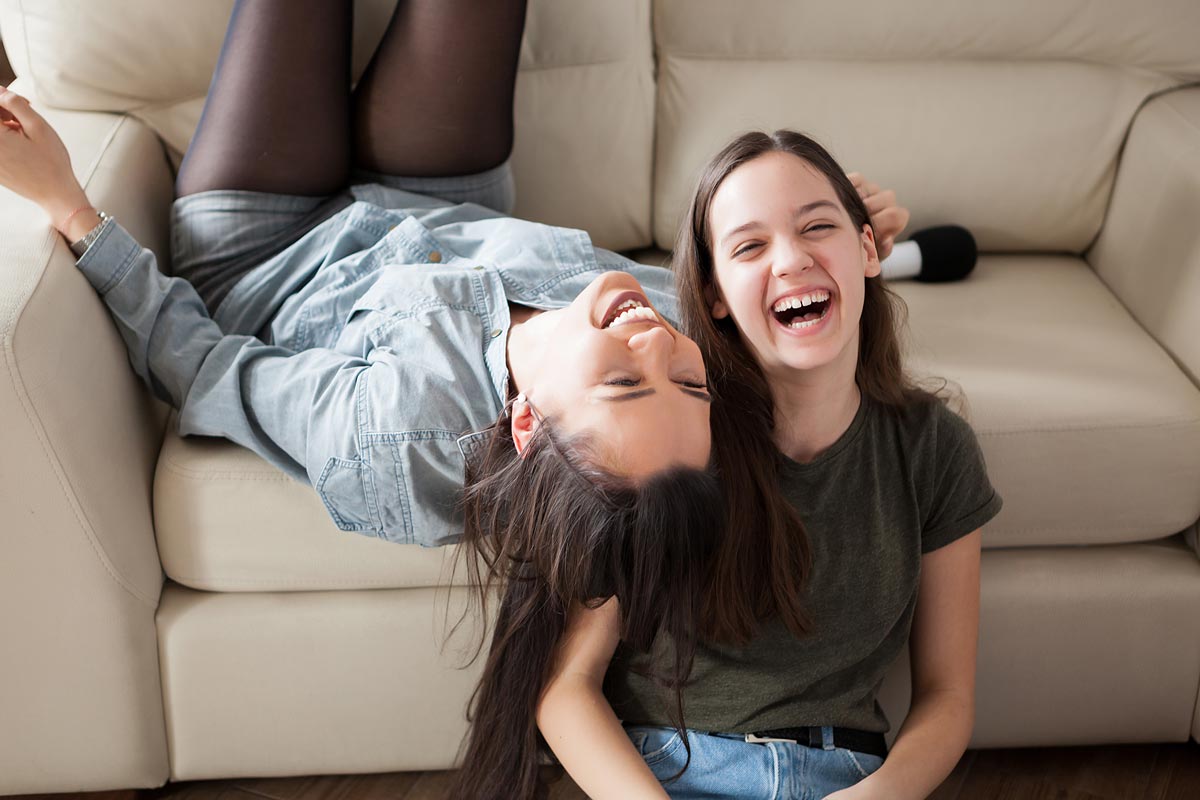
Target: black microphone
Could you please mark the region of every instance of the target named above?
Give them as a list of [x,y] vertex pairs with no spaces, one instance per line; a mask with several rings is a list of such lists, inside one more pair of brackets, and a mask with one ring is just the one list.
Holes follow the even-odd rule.
[[891,254],[881,262],[883,279],[894,280],[911,278],[923,282],[944,282],[960,280],[966,277],[974,268],[977,258],[977,247],[973,236],[967,229],[956,225],[946,225],[927,229],[913,233],[909,241],[895,244]]

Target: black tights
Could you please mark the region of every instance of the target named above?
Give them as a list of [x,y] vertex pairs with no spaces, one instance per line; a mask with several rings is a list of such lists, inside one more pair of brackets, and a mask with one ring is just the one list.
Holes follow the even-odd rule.
[[526,0],[400,0],[379,47],[358,84],[351,92],[352,0],[236,0],[202,116],[176,180],[178,197],[214,189],[237,189],[312,196],[332,195],[345,187],[355,166],[385,174],[418,176],[470,174],[499,165],[511,152],[513,136],[512,101]]

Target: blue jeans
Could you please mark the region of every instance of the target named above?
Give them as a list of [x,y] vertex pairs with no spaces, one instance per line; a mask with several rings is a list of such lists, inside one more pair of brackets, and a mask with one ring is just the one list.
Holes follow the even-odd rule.
[[[687,756],[682,739],[674,729],[648,726],[628,726],[626,732],[648,765],[671,797],[682,800],[727,798],[773,800],[814,800],[855,784],[878,769],[884,761],[880,757],[832,747],[831,741],[825,750],[787,742],[747,743],[741,735],[702,733],[688,730],[691,758],[688,769],[674,781],[667,780],[683,769]],[[833,735],[829,727],[827,740]]]

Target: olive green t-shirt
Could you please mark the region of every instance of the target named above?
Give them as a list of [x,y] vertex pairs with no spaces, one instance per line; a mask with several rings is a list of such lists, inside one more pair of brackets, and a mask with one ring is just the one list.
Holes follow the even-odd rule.
[[[922,555],[972,532],[997,515],[1002,501],[991,486],[976,438],[967,423],[939,402],[922,403],[899,414],[864,399],[847,432],[813,461],[804,465],[787,459],[781,472],[781,490],[799,512],[812,545],[813,563],[805,600],[815,627],[805,638],[794,638],[778,620],[766,623],[761,634],[746,647],[700,646],[683,700],[687,727],[708,732],[747,733],[788,727],[829,725],[883,733],[890,726],[876,699],[882,679],[907,642],[916,602]],[[645,659],[620,646],[608,671],[604,690],[618,717],[627,723],[669,725],[662,689],[633,669]]]

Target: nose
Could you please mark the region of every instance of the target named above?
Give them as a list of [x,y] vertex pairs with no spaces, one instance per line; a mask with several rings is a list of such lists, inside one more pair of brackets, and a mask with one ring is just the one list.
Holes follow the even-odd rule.
[[675,348],[675,338],[668,329],[662,326],[654,326],[633,335],[628,341],[629,348],[644,360],[643,368],[649,370],[667,370],[670,359]]
[[814,262],[812,257],[801,241],[794,237],[781,237],[776,245],[772,265],[772,274],[776,277],[782,277],[801,273],[812,267]]

